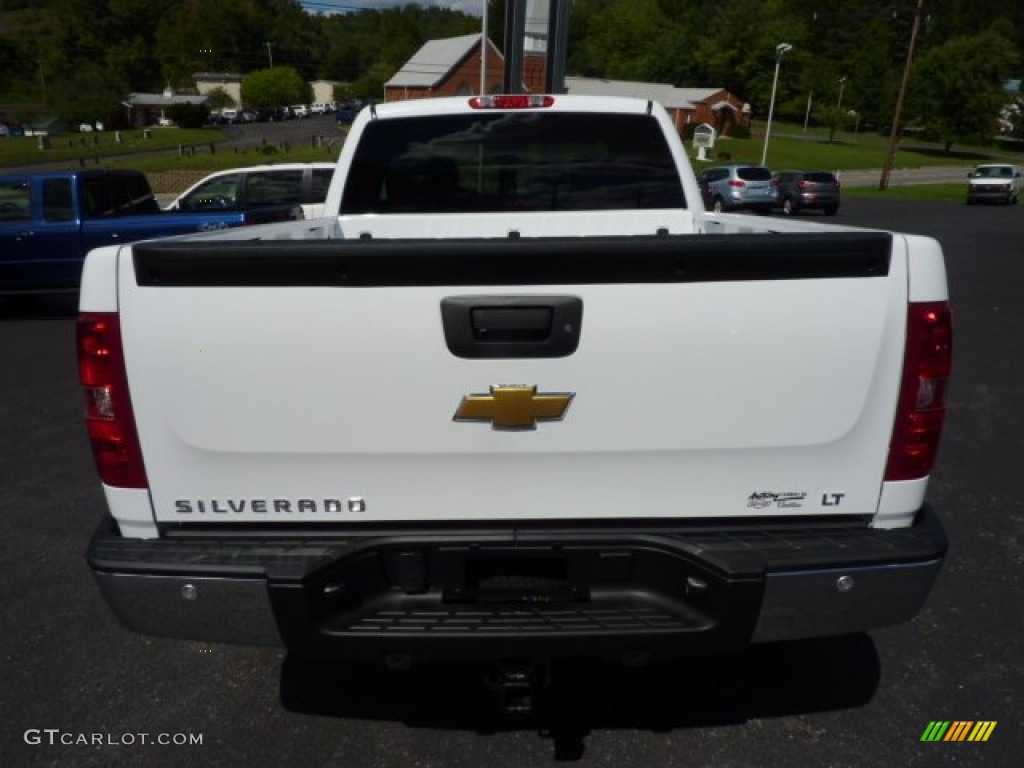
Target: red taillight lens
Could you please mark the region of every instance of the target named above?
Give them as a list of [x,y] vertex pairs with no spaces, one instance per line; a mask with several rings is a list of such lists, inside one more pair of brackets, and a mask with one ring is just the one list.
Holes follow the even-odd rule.
[[509,95],[476,96],[469,99],[469,106],[474,109],[511,109],[544,108],[551,107],[555,101],[554,97],[550,95],[530,94],[513,94]]
[[813,185],[812,183],[805,180],[803,180],[798,183],[798,187],[801,189],[810,189]]
[[906,348],[902,384],[885,477],[887,481],[913,480],[925,477],[930,473],[935,461],[946,409],[946,385],[952,366],[952,326],[950,309],[947,302],[912,303],[909,310]]
[[730,180],[727,184],[731,187],[737,187],[739,188],[747,186],[745,181],[739,180]]
[[86,423],[100,479],[107,485],[128,488],[144,488],[148,485],[133,416],[126,377],[118,315],[114,313],[83,313],[78,319],[77,340],[80,381],[86,397]]

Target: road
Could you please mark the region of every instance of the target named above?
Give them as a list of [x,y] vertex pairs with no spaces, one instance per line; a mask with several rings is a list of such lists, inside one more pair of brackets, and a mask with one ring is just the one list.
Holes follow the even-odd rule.
[[[935,166],[919,168],[897,168],[890,171],[889,186],[908,186],[941,183],[956,183],[963,184],[966,191],[968,173],[974,166]],[[840,175],[842,184],[847,187],[853,187],[878,186],[883,170],[877,169],[843,171]]]
[[[956,323],[956,360],[947,431],[930,495],[948,529],[952,543],[948,562],[921,616],[906,625],[851,637],[760,648],[739,656],[714,657],[632,671],[600,666],[563,666],[537,715],[522,720],[498,715],[470,669],[442,669],[395,677],[372,668],[353,669],[300,662],[275,649],[235,647],[143,637],[122,629],[104,605],[84,563],[84,550],[104,506],[84,435],[74,361],[74,305],[70,300],[1,304],[0,507],[5,520],[0,552],[4,630],[0,635],[0,766],[214,765],[219,766],[535,766],[566,758],[587,766],[856,766],[1015,766],[1024,750],[1021,607],[1024,603],[1024,500],[1015,489],[1024,423],[1024,383],[1018,350],[1024,345],[1024,258],[1024,207],[985,207],[850,199],[834,221],[936,235],[946,247]],[[919,738],[931,720],[993,720],[998,723],[987,743],[922,743]],[[177,734],[202,737],[202,745],[143,745],[146,740]]]

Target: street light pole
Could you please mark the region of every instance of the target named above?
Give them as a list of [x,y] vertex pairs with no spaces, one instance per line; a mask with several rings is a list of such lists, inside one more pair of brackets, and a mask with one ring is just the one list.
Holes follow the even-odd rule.
[[761,165],[766,165],[767,153],[773,115],[778,80],[782,56],[786,53],[792,50],[793,46],[786,43],[780,43],[776,48],[776,62],[770,101],[770,105],[765,134]]

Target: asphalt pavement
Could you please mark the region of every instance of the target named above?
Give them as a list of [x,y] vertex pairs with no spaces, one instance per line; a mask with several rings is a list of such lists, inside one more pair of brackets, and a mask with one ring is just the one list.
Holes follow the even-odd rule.
[[[104,604],[84,562],[85,546],[105,507],[82,426],[82,397],[75,378],[73,298],[0,302],[0,506],[4,533],[0,540],[0,602],[4,619],[0,642],[0,766],[314,766],[536,766],[567,759],[587,766],[773,766],[1015,766],[1024,752],[1024,685],[1021,607],[1024,603],[1024,501],[1016,489],[1024,430],[1024,384],[1018,350],[1024,345],[1024,257],[1024,206],[984,206],[849,199],[833,221],[937,236],[946,251],[956,330],[955,368],[946,433],[929,495],[951,535],[949,558],[921,615],[905,625],[842,638],[760,647],[738,656],[715,656],[633,670],[589,664],[561,665],[535,715],[519,718],[499,714],[472,667],[432,668],[399,675],[374,668],[303,662],[275,648],[250,648],[145,637],[123,629]],[[929,743],[920,739],[931,721],[995,721],[985,743]]]

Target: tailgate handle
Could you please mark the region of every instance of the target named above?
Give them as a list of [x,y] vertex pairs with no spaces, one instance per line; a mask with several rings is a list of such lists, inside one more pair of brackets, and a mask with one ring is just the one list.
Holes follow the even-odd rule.
[[574,296],[488,296],[447,297],[441,301],[441,312],[446,344],[453,355],[471,359],[564,357],[573,354],[578,346],[582,316],[582,299]]
[[476,341],[491,342],[526,341],[540,342],[549,338],[552,330],[553,307],[547,306],[533,307],[527,306],[513,306],[507,307],[475,307],[470,310],[471,328]]

